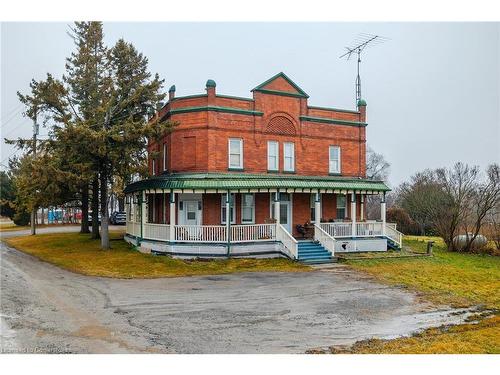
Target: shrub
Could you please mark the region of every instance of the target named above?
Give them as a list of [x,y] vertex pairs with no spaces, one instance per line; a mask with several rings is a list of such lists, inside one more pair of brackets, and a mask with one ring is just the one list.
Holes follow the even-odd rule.
[[19,226],[25,226],[29,224],[30,222],[30,213],[24,210],[23,210],[16,212],[13,218],[14,225],[15,224]]

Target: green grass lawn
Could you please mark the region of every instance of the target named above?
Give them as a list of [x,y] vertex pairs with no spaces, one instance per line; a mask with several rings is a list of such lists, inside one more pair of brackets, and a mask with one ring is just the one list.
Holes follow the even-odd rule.
[[122,239],[123,233],[111,233],[111,250],[105,251],[101,250],[99,241],[90,239],[89,235],[76,233],[43,234],[5,239],[7,244],[42,260],[74,272],[87,275],[120,278],[150,278],[201,275],[265,271],[297,272],[310,270],[311,268],[286,259],[237,259],[199,260],[187,261],[164,256],[157,256],[140,253]]
[[418,237],[405,237],[403,246],[408,246],[416,251],[424,252],[429,238],[435,241],[433,257],[427,257],[354,261],[346,261],[350,266],[357,270],[367,272],[383,282],[402,285],[425,294],[425,296],[433,302],[447,304],[458,307],[481,305],[493,309],[500,309],[500,257],[487,255],[455,253],[446,251],[444,243],[440,238]]
[[500,309],[500,257],[488,255],[455,253],[446,251],[444,243],[440,238],[418,237],[405,236],[404,245],[418,252],[425,252],[428,240],[435,240],[434,257],[370,259],[359,261],[345,261],[349,266],[357,270],[368,273],[381,282],[396,285],[400,285],[417,292],[424,298],[438,304],[445,304],[457,307],[479,306],[494,311],[493,316],[479,318],[479,324],[472,323],[451,327],[441,327],[427,330],[413,337],[390,340],[368,340],[360,342],[349,348],[332,348],[333,353],[500,353],[500,317],[497,313]]

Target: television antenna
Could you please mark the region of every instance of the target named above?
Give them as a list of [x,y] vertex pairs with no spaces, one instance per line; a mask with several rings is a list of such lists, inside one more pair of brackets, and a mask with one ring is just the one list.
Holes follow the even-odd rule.
[[347,58],[348,61],[353,55],[357,54],[357,75],[355,84],[356,98],[356,107],[358,107],[358,102],[361,98],[361,85],[360,72],[361,54],[365,49],[375,45],[382,44],[390,39],[379,35],[375,35],[371,34],[362,33],[357,36],[353,42],[350,47],[345,47],[347,52],[340,56],[340,58],[348,57]]

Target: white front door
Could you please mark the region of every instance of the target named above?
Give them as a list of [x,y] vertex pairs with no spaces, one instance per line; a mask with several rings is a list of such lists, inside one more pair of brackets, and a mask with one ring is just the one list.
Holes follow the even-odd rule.
[[185,201],[183,202],[184,208],[184,221],[186,225],[199,225],[200,222],[199,217],[198,205],[198,201]]
[[[280,224],[290,233],[292,233],[292,198],[291,194],[287,193],[280,193]],[[274,218],[274,202],[271,194],[271,217]]]

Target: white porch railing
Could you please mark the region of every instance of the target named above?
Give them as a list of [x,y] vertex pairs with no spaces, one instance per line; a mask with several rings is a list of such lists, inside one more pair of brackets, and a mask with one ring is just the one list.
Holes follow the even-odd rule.
[[383,222],[366,222],[356,223],[356,232],[354,237],[352,233],[352,224],[348,222],[338,223],[320,223],[320,228],[331,236],[336,238],[355,237],[378,237],[385,236],[396,242],[400,247],[402,244],[402,238],[403,234],[396,229],[396,223],[386,223],[385,232],[384,231]]
[[298,242],[281,224],[277,223],[276,226],[276,240],[281,241],[282,243],[285,247],[289,251],[291,256],[295,259],[298,259]]
[[386,236],[388,237],[395,242],[401,247],[402,247],[402,238],[403,234],[391,226],[386,226]]
[[145,223],[144,225],[143,234],[143,238],[162,241],[162,240],[167,241],[169,241],[170,234],[169,232],[169,228],[170,226],[165,224],[161,224]]
[[371,237],[382,236],[383,234],[383,223],[381,222],[363,222],[359,223],[356,223],[356,237]]
[[319,227],[323,230],[329,235],[333,237],[339,238],[346,237],[351,237],[352,235],[352,224],[348,222],[344,222],[340,223],[320,223]]
[[140,230],[140,223],[137,222],[127,221],[126,226],[126,233],[137,237],[141,235]]
[[178,242],[212,242],[214,243],[227,242],[227,227],[219,225],[174,225],[175,241]]
[[276,239],[276,224],[253,224],[251,225],[235,225],[231,226],[231,242],[250,242],[267,241],[271,241]]
[[333,256],[335,252],[335,238],[330,235],[319,226],[320,225],[315,224],[314,227],[314,240],[319,242],[323,247],[329,251],[332,255]]

